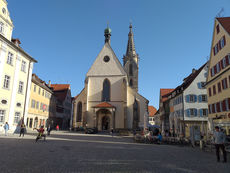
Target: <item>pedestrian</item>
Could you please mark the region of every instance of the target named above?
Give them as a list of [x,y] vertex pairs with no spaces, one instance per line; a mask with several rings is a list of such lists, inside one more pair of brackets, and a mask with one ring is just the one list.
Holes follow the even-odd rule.
[[20,133],[19,137],[21,137],[22,134],[24,138],[25,128],[26,128],[24,123],[22,123],[20,127]]
[[46,139],[46,135],[44,133],[45,129],[44,131],[44,126],[43,125],[39,128],[41,129],[35,129],[39,132],[38,133],[36,140],[35,139],[36,142],[43,137],[44,137],[44,142]]
[[224,146],[226,136],[225,135],[221,130],[220,132],[220,129],[217,125],[215,128],[215,131],[213,135],[214,139],[214,142],[216,150],[217,162],[221,161],[220,160],[220,149],[222,150],[223,154],[223,158],[225,159],[222,161],[226,163],[227,161],[227,154],[225,148],[225,144]]
[[113,138],[113,128],[111,128],[111,132],[110,133]]
[[50,124],[47,128],[47,134],[49,137],[51,130],[51,128]]
[[57,125],[56,128],[57,131],[59,131],[59,125]]
[[9,129],[9,125],[8,122],[5,122],[4,128],[5,132],[5,136],[7,136],[7,133]]
[[157,137],[157,141],[156,141],[159,145],[162,141],[162,136],[160,132],[159,132]]

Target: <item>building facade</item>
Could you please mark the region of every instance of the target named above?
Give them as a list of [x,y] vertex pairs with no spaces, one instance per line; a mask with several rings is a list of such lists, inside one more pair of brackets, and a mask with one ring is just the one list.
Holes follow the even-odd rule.
[[[60,129],[69,129],[70,125],[71,114],[72,110],[72,102],[70,85],[68,84],[53,84],[49,85],[51,86],[53,93],[54,96],[51,99],[52,103],[52,107],[56,104],[56,107],[55,116],[50,116],[50,120],[53,127],[57,127],[55,126],[59,125]],[[56,99],[56,102],[55,101]]]
[[148,100],[146,99],[138,93],[138,75],[139,67],[138,65],[139,59],[135,49],[132,28],[131,24],[129,28],[127,51],[123,58],[123,67],[111,47],[110,42],[111,32],[111,28],[106,28],[104,33],[105,39],[105,44],[91,67],[86,75],[84,88],[81,92],[74,100],[73,126],[74,128],[83,127],[96,127],[100,131],[107,131],[113,129],[119,130],[120,129],[136,129],[147,125],[148,119]]
[[13,29],[13,25],[7,6],[6,0],[0,0],[0,62],[0,130],[2,130],[3,124],[8,121],[10,127],[10,131],[14,132],[17,126],[20,121],[27,121],[27,115],[29,102],[32,72],[33,68],[33,64],[38,61],[34,59],[21,48],[19,39],[13,39],[12,36]]
[[230,17],[223,17],[221,18],[216,18],[214,24],[211,52],[210,55],[210,62],[209,71],[208,75],[206,89],[207,87],[208,97],[209,117],[210,125],[210,130],[212,131],[214,126],[219,126],[223,127],[228,135],[230,134]]
[[173,89],[160,89],[159,107],[159,112],[156,118],[158,119],[158,121],[157,125],[159,125],[163,135],[168,131],[169,133],[170,128],[169,121],[170,107],[168,97],[169,94],[175,90]]
[[199,140],[200,134],[207,135],[208,110],[207,97],[207,92],[204,86],[205,86],[208,70],[208,63],[206,63],[197,70],[193,69],[191,74],[185,78],[182,84],[176,88],[173,92],[168,95],[170,102],[170,114],[169,118],[170,122],[170,130],[175,136],[196,137],[196,140]]
[[31,129],[35,128],[39,128],[42,125],[46,127],[47,127],[49,123],[48,120],[50,113],[51,109],[49,108],[52,106],[51,101],[51,97],[53,93],[51,89],[45,82],[38,78],[39,77],[35,74],[33,74],[32,77],[32,85],[30,89],[30,100],[29,104],[28,115],[26,123],[26,127]]

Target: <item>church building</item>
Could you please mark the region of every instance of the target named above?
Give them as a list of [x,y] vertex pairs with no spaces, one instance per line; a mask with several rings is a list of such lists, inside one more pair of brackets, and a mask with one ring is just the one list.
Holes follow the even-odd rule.
[[112,129],[116,130],[125,129],[133,129],[142,128],[147,125],[148,117],[148,105],[149,101],[138,93],[138,83],[139,61],[139,57],[135,50],[133,34],[132,30],[132,26],[130,23],[129,29],[127,49],[126,53],[123,58],[123,67],[121,64],[110,45],[111,29],[108,27],[104,30],[105,44],[91,67],[86,75],[85,82],[85,86],[81,92],[73,100],[73,123],[72,121],[73,128],[86,127],[91,128],[95,127],[100,131],[108,131]]

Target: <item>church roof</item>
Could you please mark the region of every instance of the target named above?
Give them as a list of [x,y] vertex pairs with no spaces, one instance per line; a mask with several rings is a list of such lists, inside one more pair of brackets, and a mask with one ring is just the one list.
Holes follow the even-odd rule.
[[217,19],[221,24],[226,31],[230,34],[230,17],[219,17],[221,18],[217,18]]
[[103,102],[95,106],[92,107],[96,108],[114,108],[116,107],[107,102]]
[[[127,75],[123,68],[123,67],[115,54],[113,50],[108,42],[106,42],[103,47],[99,54],[95,60],[93,64],[89,70],[87,74],[87,76],[119,76],[123,76]],[[105,57],[108,56],[108,61],[105,61]]]

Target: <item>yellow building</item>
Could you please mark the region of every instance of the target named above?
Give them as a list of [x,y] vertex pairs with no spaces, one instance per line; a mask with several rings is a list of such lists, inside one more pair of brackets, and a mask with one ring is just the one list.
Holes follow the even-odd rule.
[[213,130],[213,127],[217,125],[223,127],[226,131],[229,136],[230,132],[230,17],[223,17],[217,18],[215,20],[210,57],[210,61],[209,70],[206,87],[207,88],[208,96],[209,117],[210,125],[210,129]]
[[17,126],[21,119],[25,119],[27,115],[28,108],[28,104],[30,92],[29,91],[31,83],[31,79],[33,67],[33,63],[37,61],[29,55],[20,47],[20,43],[19,39],[12,39],[13,24],[8,10],[6,0],[0,0],[0,131],[3,130],[3,123],[8,122],[10,127],[10,131],[14,132]]
[[51,103],[51,97],[53,93],[52,91],[46,83],[40,79],[34,74],[32,76],[32,84],[30,92],[30,99],[28,113],[27,122],[26,126],[29,128],[37,128],[41,126],[42,125],[46,126],[49,124],[48,119],[51,111],[50,107]]

